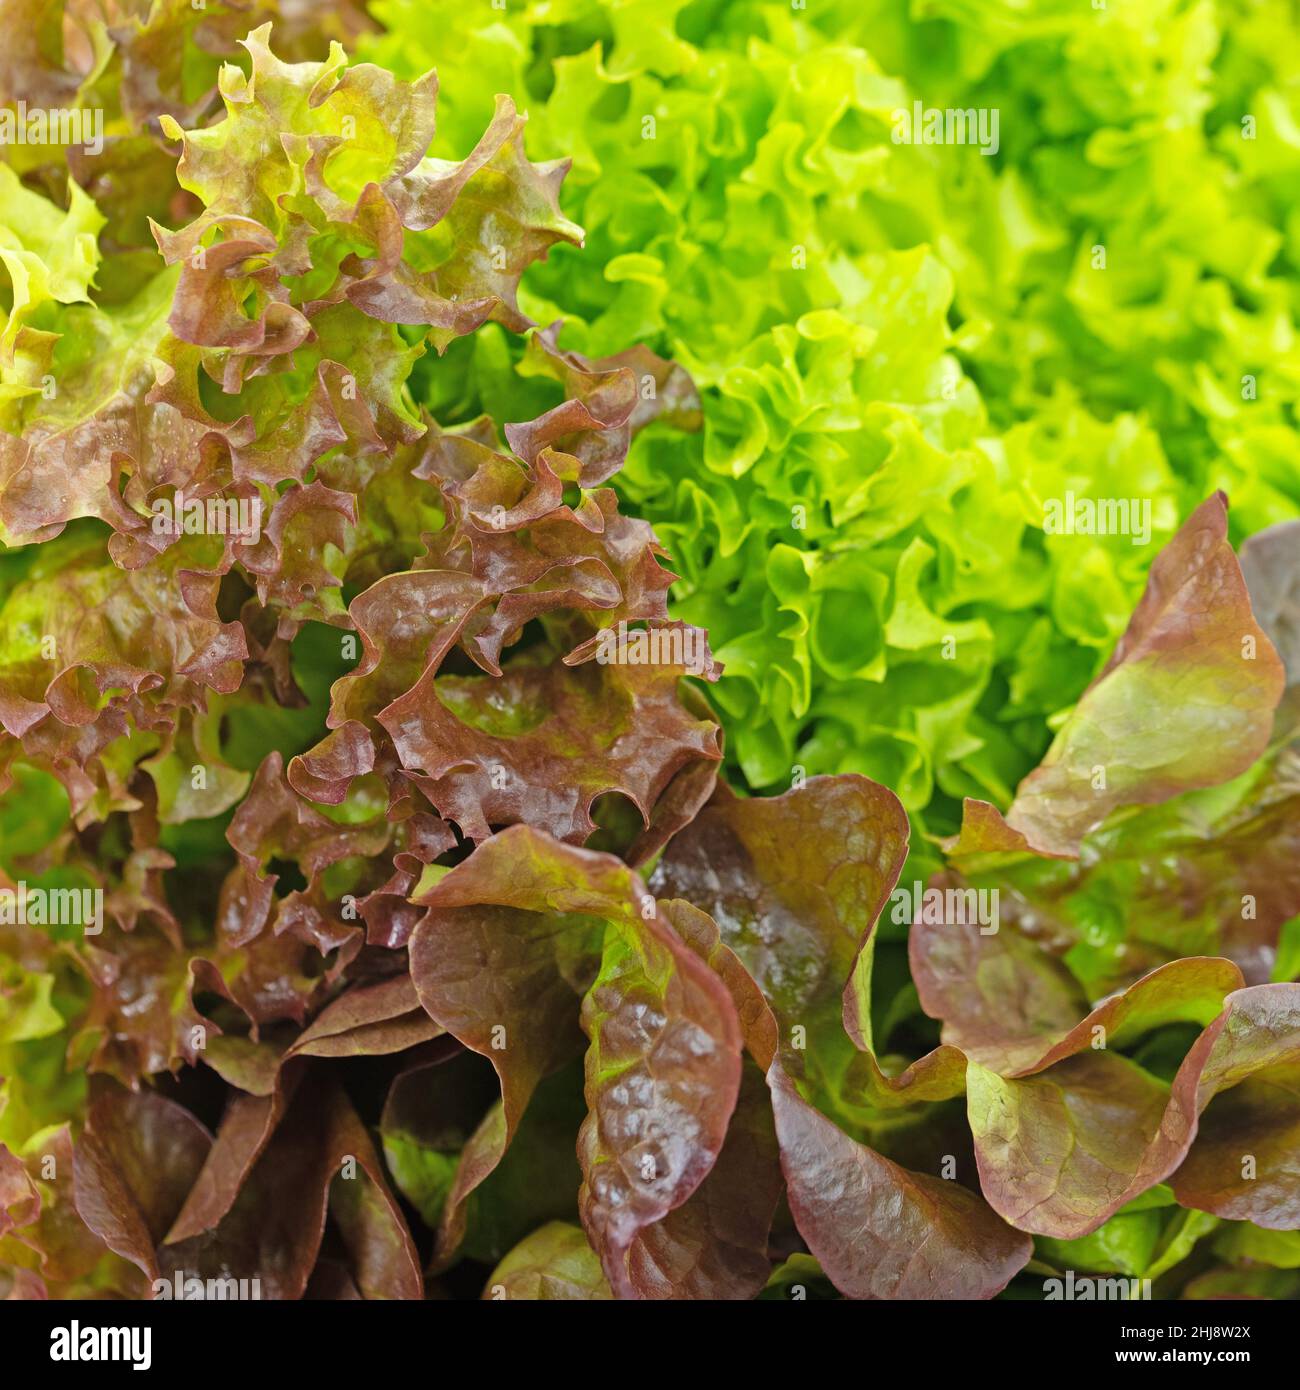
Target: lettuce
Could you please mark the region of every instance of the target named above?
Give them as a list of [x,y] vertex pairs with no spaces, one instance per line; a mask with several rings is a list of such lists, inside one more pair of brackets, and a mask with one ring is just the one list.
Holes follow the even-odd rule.
[[[149,1297],[216,1279],[277,1299],[973,1299],[1045,1297],[1078,1269],[1153,1281],[1163,1298],[1295,1294],[1300,987],[1296,975],[1297,493],[1291,472],[1290,59],[1270,45],[1271,6],[1222,34],[1218,9],[997,7],[996,26],[959,4],[819,6],[560,4],[481,18],[460,7],[332,7],[157,3],[104,17],[15,0],[23,34],[0,68],[0,93],[107,116],[104,148],[5,147],[0,423],[0,1292],[16,1298]],[[896,142],[892,113],[918,96],[1002,112],[998,152]],[[1072,534],[1050,523],[1050,504],[1134,496],[1141,536]],[[1234,126],[1252,104],[1268,119],[1238,149]],[[1231,397],[1244,361],[1256,394]]]
[[[1261,3],[1243,20],[1229,7],[997,5],[991,18],[959,2],[915,10],[894,0],[787,7],[708,0],[661,10],[590,3],[511,8],[484,25],[456,6],[377,0],[384,26],[363,48],[402,74],[435,60],[490,79],[460,86],[439,137],[458,150],[484,115],[486,90],[526,91],[538,150],[572,155],[571,207],[588,232],[583,256],[555,255],[529,282],[543,316],[566,312],[565,342],[600,353],[634,336],[689,368],[706,401],[702,438],[648,437],[633,447],[618,487],[669,548],[682,576],[673,614],[707,629],[726,673],[710,696],[729,726],[728,769],[756,791],[778,791],[802,774],[861,771],[896,789],[920,829],[953,830],[963,796],[1002,800],[1045,751],[1043,721],[1064,714],[1097,674],[1139,594],[1150,559],[1194,503],[1221,487],[1233,497],[1234,539],[1298,513],[1293,406],[1295,123],[1284,6]],[[896,112],[924,105],[1001,112],[996,150],[897,141]],[[463,375],[428,382],[434,412],[482,409],[511,387],[498,350],[467,349]],[[1044,524],[1048,503],[1142,498],[1148,525],[1136,536],[1065,534]]]

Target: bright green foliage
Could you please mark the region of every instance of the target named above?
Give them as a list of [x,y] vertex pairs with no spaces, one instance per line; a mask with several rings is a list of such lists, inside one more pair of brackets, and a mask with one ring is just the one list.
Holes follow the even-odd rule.
[[[1097,9],[1079,3],[936,0],[921,17],[901,0],[842,0],[799,8],[746,0],[512,5],[491,17],[443,0],[378,0],[374,11],[391,32],[370,39],[366,54],[408,76],[436,63],[443,85],[438,152],[463,156],[500,91],[526,92],[534,157],[573,156],[564,210],[587,231],[584,251],[561,247],[531,273],[522,303],[539,321],[566,314],[565,345],[603,353],[636,339],[688,366],[705,396],[704,436],[647,435],[634,447],[620,486],[633,507],[653,522],[684,580],[674,591],[676,615],[707,627],[726,674],[712,693],[727,723],[730,759],[755,789],[780,790],[794,772],[862,771],[891,785],[926,825],[951,830],[962,794],[1005,800],[1047,745],[1049,721],[1073,704],[1124,626],[1155,550],[1214,487],[1229,492],[1234,540],[1300,509],[1296,430],[1300,116],[1288,6],[1143,1]],[[434,412],[468,414],[514,390],[504,336],[489,332],[457,344],[426,388]],[[1150,499],[1149,534],[1099,536],[1045,533],[1045,503],[1076,497]],[[896,143],[897,111],[928,108],[997,109],[997,147]]]

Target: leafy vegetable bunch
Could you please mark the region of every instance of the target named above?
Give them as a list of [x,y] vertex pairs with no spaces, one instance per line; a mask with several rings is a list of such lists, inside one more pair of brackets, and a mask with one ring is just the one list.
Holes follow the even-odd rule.
[[[325,60],[284,63],[261,26],[241,40],[249,63],[219,69],[220,118],[183,130],[170,88],[151,119],[161,142],[180,145],[172,188],[125,188],[112,173],[120,149],[144,137],[113,120],[87,181],[132,204],[157,248],[98,240],[107,218],[75,180],[52,202],[8,166],[3,260],[8,274],[1,507],[6,544],[0,693],[5,811],[4,1023],[6,1228],[39,1227],[5,1241],[21,1289],[135,1288],[107,1252],[134,1252],[138,1236],[102,1230],[83,1183],[78,1229],[70,1164],[42,1202],[13,1154],[63,1151],[90,1073],[89,1104],[171,1116],[177,1103],[138,1084],[204,1061],[250,1085],[345,985],[401,983],[415,912],[407,901],[424,869],[515,821],[577,843],[594,833],[593,804],[613,797],[641,828],[608,832],[635,854],[647,855],[710,794],[719,730],[673,668],[597,660],[600,630],[647,622],[666,633],[667,572],[649,524],[622,516],[606,482],[635,432],[657,415],[697,427],[695,392],[683,372],[640,348],[594,363],[532,333],[531,362],[556,380],[557,406],[507,429],[508,454],[489,419],[445,433],[414,406],[406,383],[414,360],[491,320],[519,333],[532,326],[515,303],[519,274],[558,240],[581,237],[556,202],[564,164],[532,164],[522,150],[523,119],[506,97],[465,160],[425,158],[434,131],[436,78],[407,83],[331,48]],[[177,6],[93,35],[110,49],[82,79],[85,110],[111,89],[129,123],[133,88],[171,75],[132,66],[184,18],[197,48],[215,17]],[[99,900],[93,920],[59,920],[36,905],[83,888]],[[167,1204],[179,1181],[148,1168],[142,1199]],[[196,1218],[208,1233],[242,1187],[237,1173],[227,1201]],[[365,1136],[340,1098],[340,1123]],[[427,1019],[410,1041],[443,1032]]]
[[[1300,562],[1296,523],[1280,521],[1233,551],[1221,492],[1190,508],[1171,481],[1167,545],[1123,560],[1140,601],[1017,794],[965,800],[956,834],[910,861],[916,788],[905,776],[803,775],[779,796],[742,796],[721,781],[722,733],[700,691],[744,690],[744,648],[719,624],[741,678],[719,672],[696,618],[704,551],[670,620],[666,555],[646,518],[625,515],[610,480],[639,503],[655,470],[747,507],[830,459],[842,433],[884,432],[915,464],[845,452],[829,474],[901,507],[932,466],[937,514],[970,526],[1005,493],[979,395],[950,352],[945,272],[929,253],[880,249],[821,265],[839,307],[797,299],[806,283],[735,264],[791,303],[784,318],[739,294],[702,332],[759,343],[739,396],[698,355],[656,356],[624,308],[563,347],[544,275],[583,235],[558,206],[566,163],[529,161],[515,103],[500,97],[450,159],[433,154],[437,79],[348,62],[294,7],[160,4],[138,13],[39,9],[24,33],[24,99],[105,114],[102,150],[28,146],[5,166],[0,393],[0,1287],[9,1297],[152,1296],[205,1279],[253,1280],[264,1298],[941,1298],[1040,1297],[1076,1270],[1151,1280],[1161,1297],[1298,1292],[1296,846]],[[918,694],[944,669],[925,655],[954,633],[925,576],[941,563],[942,529],[924,508],[855,548],[792,543],[759,575],[827,604],[820,567],[845,563],[846,623],[884,593]],[[808,439],[747,454],[768,408],[743,393],[779,379],[769,354],[825,372],[808,390]],[[689,92],[686,42],[649,7],[609,12]],[[714,96],[715,132],[781,131],[760,91],[764,47],[756,35],[741,122]],[[1012,573],[1065,564],[984,513],[972,537],[1015,549]],[[912,356],[892,303],[927,301],[935,346]],[[747,163],[704,187],[774,208]],[[987,611],[957,625],[957,651],[1003,640]],[[640,302],[708,292],[680,265]],[[926,740],[963,723],[994,685],[989,663],[954,724],[918,723]],[[579,163],[617,101],[569,129]],[[645,188],[615,176],[609,202],[636,217]],[[783,60],[823,51],[796,13]],[[762,721],[721,697],[733,743]],[[766,690],[785,738],[804,718]],[[359,35],[366,18],[337,8],[327,23]],[[680,133],[682,159],[713,147]],[[798,418],[796,389],[773,421]]]
[[[515,3],[491,15],[436,0],[378,0],[386,31],[365,38],[366,52],[407,74],[436,60],[449,88],[442,135],[462,148],[500,90],[527,91],[535,149],[575,159],[565,199],[588,233],[582,254],[559,252],[528,281],[538,318],[566,315],[565,342],[599,353],[636,339],[684,364],[705,396],[703,434],[635,445],[617,487],[656,528],[681,574],[673,612],[708,629],[725,673],[711,697],[729,725],[728,767],[756,791],[788,788],[793,772],[863,771],[895,789],[921,829],[955,830],[964,795],[1007,801],[1119,637],[1156,552],[1196,504],[1219,487],[1232,496],[1234,539],[1296,515],[1297,96],[1294,18],[1286,3],[1124,3],[823,0],[805,6],[737,0]],[[506,342],[495,333],[460,342],[448,355],[463,367],[428,382],[434,413],[473,412],[513,391]],[[1044,508],[1065,497],[1148,499],[1150,530],[1142,537],[1049,532]],[[997,112],[997,148],[899,141],[898,113],[914,107]]]

